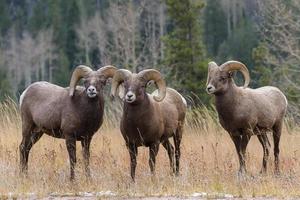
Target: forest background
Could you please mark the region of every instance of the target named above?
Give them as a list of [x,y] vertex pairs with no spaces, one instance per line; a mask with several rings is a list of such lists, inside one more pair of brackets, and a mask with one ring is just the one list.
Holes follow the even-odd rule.
[[230,59],[238,60],[246,64],[250,71],[252,80],[250,86],[254,88],[265,85],[273,85],[279,87],[287,95],[289,102],[289,113],[298,119],[300,104],[299,92],[300,88],[300,49],[300,3],[296,0],[184,0],[60,0],[0,0],[0,101],[4,101],[7,96],[17,100],[24,89],[32,82],[43,80],[64,86],[68,85],[72,69],[81,63],[96,68],[109,64],[136,72],[146,68],[155,68],[160,70],[166,78],[168,85],[175,88],[187,97],[197,104],[211,105],[210,98],[205,91],[205,85],[207,73],[207,63],[212,60],[220,64]]

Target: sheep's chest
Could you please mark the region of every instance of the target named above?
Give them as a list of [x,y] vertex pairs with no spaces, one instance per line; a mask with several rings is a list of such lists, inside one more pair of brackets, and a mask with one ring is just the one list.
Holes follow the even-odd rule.
[[248,124],[244,124],[247,122],[245,114],[241,113],[223,112],[224,113],[219,113],[219,119],[220,123],[225,130],[232,133],[239,129],[241,129],[252,125]]
[[63,119],[61,128],[63,133],[66,134],[75,134],[75,137],[78,139],[85,137],[89,135],[93,135],[100,127],[103,121],[103,104],[93,103],[93,105],[90,101],[89,104],[83,104],[85,103],[77,104],[77,108],[75,111],[75,108],[71,107],[72,112],[71,112],[67,110],[63,114]]
[[[81,116],[81,125],[83,134],[89,133],[89,132],[93,133],[97,131],[100,127],[103,121],[103,110],[99,109],[90,110],[90,111],[84,115]],[[87,133],[84,133],[85,132]]]
[[159,136],[160,130],[151,124],[151,120],[147,121],[146,120],[141,118],[133,120],[132,119],[124,118],[123,121],[121,131],[123,129],[122,134],[126,142],[135,144],[138,146],[148,146],[152,143],[158,140]]

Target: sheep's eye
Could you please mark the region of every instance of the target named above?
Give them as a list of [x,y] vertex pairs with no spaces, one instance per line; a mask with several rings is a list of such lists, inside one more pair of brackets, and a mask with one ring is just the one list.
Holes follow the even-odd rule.
[[146,87],[142,87],[138,90],[139,94],[143,94],[144,88]]
[[222,77],[218,80],[221,81],[225,81],[227,79],[224,77]]
[[100,83],[101,85],[105,85],[106,83],[106,81],[105,80],[101,80]]

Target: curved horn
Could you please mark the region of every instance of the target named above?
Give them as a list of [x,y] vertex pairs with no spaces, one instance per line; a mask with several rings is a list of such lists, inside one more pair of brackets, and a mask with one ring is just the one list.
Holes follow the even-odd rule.
[[78,82],[81,78],[86,77],[89,73],[93,71],[90,67],[84,65],[80,65],[76,67],[72,74],[71,81],[70,79],[70,84],[69,95],[72,96],[74,95],[75,88]]
[[242,87],[246,88],[249,84],[250,80],[250,76],[249,72],[247,68],[243,63],[236,61],[228,61],[224,63],[220,66],[220,67],[222,71],[228,71],[226,72],[232,71],[236,71],[236,70],[240,71],[243,75],[245,80],[244,86]]
[[117,92],[117,90],[120,84],[130,77],[131,77],[132,73],[128,70],[124,69],[120,69],[116,71],[113,77],[111,89],[111,97],[115,97]]
[[216,68],[219,66],[215,63],[217,62],[212,61],[208,63],[208,71],[211,71],[211,69]]
[[153,97],[154,99],[155,100],[159,102],[163,100],[165,98],[166,94],[166,84],[160,72],[156,70],[152,69],[146,69],[148,70],[144,70],[138,73],[139,76],[143,78],[147,82],[151,80],[155,81],[156,85],[158,89],[158,95]]
[[97,70],[97,73],[100,75],[104,75],[106,79],[111,78],[112,78],[117,70],[117,68],[111,65],[107,65],[107,66],[102,67]]
[[209,79],[209,75],[210,71],[214,68],[218,68],[218,65],[216,64],[217,63],[212,61],[208,63],[208,69],[207,80],[206,85],[208,85]]

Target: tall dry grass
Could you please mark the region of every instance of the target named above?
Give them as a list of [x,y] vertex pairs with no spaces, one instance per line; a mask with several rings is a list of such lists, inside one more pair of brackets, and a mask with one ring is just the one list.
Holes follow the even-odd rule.
[[280,156],[281,160],[281,175],[276,177],[273,173],[273,151],[270,157],[268,175],[259,175],[262,162],[262,148],[256,137],[251,138],[248,148],[247,159],[248,175],[243,177],[237,176],[238,162],[234,146],[226,132],[218,125],[216,113],[205,108],[206,107],[190,109],[188,113],[182,144],[182,152],[180,176],[175,178],[170,174],[169,163],[166,152],[162,146],[157,157],[156,176],[151,176],[148,164],[148,149],[139,147],[138,162],[136,177],[136,183],[132,183],[129,174],[129,156],[118,128],[120,111],[120,106],[108,106],[104,123],[102,127],[94,136],[91,147],[91,162],[92,180],[87,180],[84,173],[80,143],[77,143],[78,162],[76,172],[76,180],[73,184],[69,182],[69,169],[68,156],[65,145],[64,140],[57,139],[44,135],[38,143],[31,150],[29,161],[29,174],[28,178],[19,177],[19,158],[18,147],[21,140],[21,124],[18,107],[13,101],[9,100],[0,104],[0,195],[6,195],[10,193],[14,195],[34,193],[40,197],[55,193],[60,194],[80,194],[80,192],[91,192],[110,191],[119,196],[142,196],[163,195],[188,196],[196,192],[205,192],[211,194],[230,194],[243,197],[270,196],[283,197],[295,197],[300,195],[300,165],[299,161],[300,153],[300,131],[288,119],[284,129],[280,146],[281,150]]

